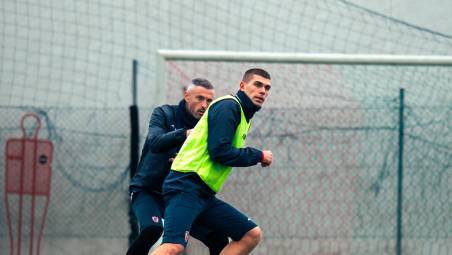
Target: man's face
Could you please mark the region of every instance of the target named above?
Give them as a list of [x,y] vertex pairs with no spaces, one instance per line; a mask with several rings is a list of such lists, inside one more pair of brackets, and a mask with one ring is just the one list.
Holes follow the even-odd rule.
[[184,92],[184,97],[186,104],[187,109],[196,119],[200,119],[207,109],[208,105],[213,101],[214,95],[214,89],[207,89],[201,86],[193,86],[192,88]]
[[247,82],[243,81],[241,81],[240,86],[240,90],[244,92],[252,101],[256,106],[262,107],[262,106],[266,99],[269,94],[269,91],[271,87],[271,82],[270,80],[258,75],[253,75],[251,79]]

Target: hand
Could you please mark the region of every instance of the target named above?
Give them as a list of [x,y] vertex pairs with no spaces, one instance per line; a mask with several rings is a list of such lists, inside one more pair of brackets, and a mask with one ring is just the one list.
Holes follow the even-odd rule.
[[272,163],[272,152],[268,150],[261,151],[263,152],[263,158],[261,164],[262,167],[267,167],[271,165]]
[[172,163],[175,159],[177,155],[177,152],[174,156],[169,158],[168,161],[170,163]]
[[188,137],[193,131],[193,129],[190,129],[186,130],[186,137]]

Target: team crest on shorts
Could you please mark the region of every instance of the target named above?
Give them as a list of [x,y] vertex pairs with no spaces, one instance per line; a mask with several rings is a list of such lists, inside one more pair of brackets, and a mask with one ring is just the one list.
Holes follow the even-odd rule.
[[159,217],[155,216],[152,216],[152,219],[154,223],[158,223],[159,221]]
[[189,236],[189,231],[185,231],[185,241],[188,242]]

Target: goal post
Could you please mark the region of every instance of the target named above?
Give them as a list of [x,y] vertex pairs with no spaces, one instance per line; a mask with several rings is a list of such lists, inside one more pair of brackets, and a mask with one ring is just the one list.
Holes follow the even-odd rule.
[[301,63],[324,64],[342,64],[363,65],[367,64],[372,65],[429,65],[448,66],[452,65],[452,56],[415,55],[401,55],[379,54],[364,54],[312,53],[286,52],[251,52],[229,51],[212,51],[190,50],[177,50],[159,49],[158,55],[167,60],[193,61],[197,60],[202,61],[246,62],[286,63]]
[[[450,171],[445,171],[452,158],[450,127],[452,115],[452,56],[318,54],[296,53],[165,50],[158,50],[157,89],[155,97],[159,104],[167,103],[176,104],[182,97],[182,87],[197,77],[207,78],[214,85],[217,97],[236,92],[242,75],[248,68],[262,67],[272,75],[272,89],[263,109],[253,119],[253,126],[247,139],[247,145],[273,150],[275,160],[270,169],[263,171],[258,167],[252,167],[251,171],[237,170],[232,174],[220,196],[255,219],[266,233],[266,242],[257,248],[273,254],[393,254],[402,239],[404,252],[409,255],[419,250],[452,249],[447,234],[451,226],[434,219],[442,219],[452,203],[449,184]],[[398,192],[399,159],[403,159],[404,177],[403,195]],[[404,155],[399,155],[400,112],[403,116]],[[400,111],[400,88],[405,90],[404,111]],[[194,245],[190,248],[193,254],[198,254],[199,246]],[[403,196],[403,205],[397,199]]]
[[[285,52],[251,52],[229,51],[179,50],[159,49],[156,55],[157,60],[156,85],[153,99],[156,104],[165,103],[167,96],[164,87],[167,81],[167,63],[184,62],[203,63],[248,63],[251,67],[254,63],[260,65],[265,64],[298,65],[296,64],[315,65],[346,66],[369,66],[381,70],[383,66],[386,71],[390,68],[400,67],[419,68],[428,68],[440,68],[437,70],[449,70],[448,68],[452,67],[452,56],[430,55],[400,55],[378,54],[365,54],[313,53]],[[184,76],[189,75],[184,73],[183,67],[178,72]],[[407,75],[402,71],[402,75]],[[185,77],[187,81],[190,77]],[[404,87],[402,83],[400,87]]]

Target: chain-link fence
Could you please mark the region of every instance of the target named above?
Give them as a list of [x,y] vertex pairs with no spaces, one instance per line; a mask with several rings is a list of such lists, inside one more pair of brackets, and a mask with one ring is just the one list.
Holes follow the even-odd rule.
[[[12,245],[17,253],[20,241],[22,251],[27,253],[30,246],[31,226],[34,225],[34,248],[37,244],[37,238],[42,217],[45,217],[44,228],[44,251],[58,250],[65,252],[64,246],[54,240],[68,240],[76,238],[87,239],[93,238],[122,239],[128,235],[129,229],[127,214],[128,197],[127,192],[129,171],[128,167],[130,159],[129,147],[130,139],[129,115],[128,110],[110,109],[41,108],[23,107],[18,108],[8,107],[0,107],[0,115],[2,119],[0,130],[2,153],[0,161],[2,171],[0,178],[2,208],[1,212],[0,245],[2,251],[12,251]],[[43,215],[45,203],[42,196],[37,196],[33,206],[30,194],[23,195],[21,203],[19,193],[10,193],[3,189],[6,185],[6,140],[24,137],[20,128],[20,117],[27,112],[35,112],[41,119],[42,126],[39,133],[39,139],[52,141],[53,145],[53,157],[50,198],[47,215]],[[36,130],[35,122],[27,121],[25,130],[28,137]],[[20,177],[20,168],[10,164],[10,174]],[[7,200],[9,204],[9,212],[5,206]],[[14,242],[10,243],[10,236],[14,237]],[[18,235],[18,230],[22,228],[22,234]],[[9,213],[11,218],[5,217]],[[22,240],[18,240],[19,235]]]
[[[248,141],[249,145],[274,151],[274,162],[269,170],[256,167],[248,169],[235,169],[221,194],[224,199],[243,210],[261,225],[265,234],[265,241],[256,249],[255,254],[451,254],[452,222],[448,218],[452,201],[448,196],[450,192],[452,152],[451,119],[451,94],[446,92],[450,86],[451,73],[449,66],[329,64],[287,64],[246,61],[228,61],[179,59],[174,57],[162,62],[166,101],[176,102],[181,84],[187,83],[187,77],[206,77],[212,81],[220,96],[237,91],[239,78],[247,68],[258,66],[272,73],[272,91],[262,110],[255,115]],[[190,246],[192,254],[202,254],[199,244]],[[406,95],[402,101],[400,87],[406,87]],[[423,199],[418,197],[422,189]],[[399,118],[402,110],[404,118]]]
[[[8,138],[23,136],[19,127],[21,113],[35,112],[41,117],[43,125],[39,138],[50,140],[54,144],[50,203],[44,230],[42,254],[125,254],[129,232],[127,195],[130,133],[128,107],[130,100],[131,61],[136,58],[140,63],[138,79],[141,142],[145,134],[150,111],[157,102],[176,103],[181,97],[181,88],[196,76],[207,78],[215,85],[218,96],[236,92],[241,74],[253,63],[241,63],[231,69],[227,63],[166,62],[167,84],[155,82],[161,74],[154,54],[160,49],[189,49],[231,51],[382,54],[451,55],[452,37],[392,17],[393,12],[380,13],[345,0],[293,1],[268,0],[254,1],[165,0],[111,1],[4,1],[0,4],[2,44],[0,48],[0,115],[1,166],[0,186],[5,188],[5,143]],[[253,146],[271,149],[275,154],[275,165],[268,169],[255,168],[234,170],[221,196],[253,217],[264,229],[265,239],[254,254],[393,254],[397,243],[397,219],[401,219],[403,254],[452,254],[451,199],[451,70],[444,67],[425,67],[302,65],[285,64],[277,66],[266,65],[273,77],[274,86],[263,110],[256,115],[248,143]],[[399,102],[397,94],[400,87],[406,88],[403,206],[402,217],[398,215],[398,154]],[[8,196],[14,218],[6,219],[5,190],[0,196],[0,255],[10,252],[13,245],[9,242],[8,221],[18,221],[18,195]],[[23,218],[23,253],[27,253],[31,199],[24,197]],[[43,202],[40,197],[36,202],[36,217],[41,217]],[[192,244],[190,254],[203,254],[206,250]]]
[[[450,131],[452,118],[450,107],[416,108],[407,107],[405,117],[405,152],[402,158],[405,163],[403,169],[404,176],[402,197],[403,203],[402,213],[398,216],[399,151],[399,110],[396,100],[386,108],[292,109],[270,109],[257,115],[249,137],[251,144],[259,148],[270,148],[274,154],[274,163],[270,169],[255,167],[244,169],[235,169],[219,197],[236,206],[256,221],[264,230],[264,240],[253,254],[395,254],[399,237],[403,254],[452,254],[451,242],[452,224],[450,218],[452,201],[449,195],[451,191],[451,164],[452,152],[450,146],[452,139]],[[189,248],[190,254],[209,254],[198,243],[192,242]],[[397,235],[398,226],[402,233],[401,237]],[[400,216],[401,226],[396,225]]]
[[[381,108],[322,108],[266,109],[256,115],[249,138],[249,145],[273,150],[275,161],[270,169],[256,167],[234,170],[220,196],[252,217],[264,229],[265,239],[254,253],[259,254],[395,254],[397,236],[399,127],[399,102],[395,97],[393,103]],[[129,233],[127,213],[128,204],[127,195],[129,152],[129,134],[128,111],[115,109],[84,109],[58,108],[38,109],[25,108],[1,108],[2,124],[1,130],[2,144],[9,138],[22,136],[19,124],[21,114],[31,111],[37,113],[42,119],[40,138],[52,141],[54,145],[54,156],[50,204],[46,220],[43,239],[47,250],[55,249],[55,240],[97,237],[126,240]],[[450,254],[451,222],[451,133],[452,107],[411,107],[407,105],[405,109],[405,136],[402,230],[403,254]],[[23,251],[29,249],[30,201],[28,196],[23,205]],[[2,200],[9,199],[12,218],[13,234],[17,235],[18,195],[2,193]],[[2,209],[1,250],[10,250],[5,210]],[[188,250],[189,254],[204,254],[206,250],[193,240]],[[43,203],[38,198],[35,209],[37,218],[42,217]],[[147,122],[149,109],[141,109],[142,123]],[[1,174],[0,185],[5,186],[4,172]],[[142,124],[141,131],[145,135],[146,126]],[[2,156],[1,164],[6,165]]]

